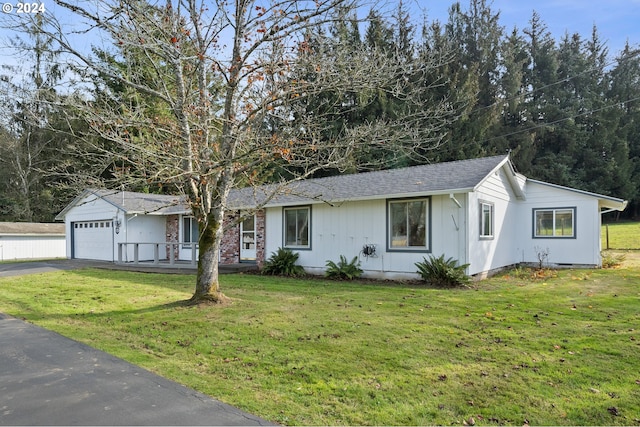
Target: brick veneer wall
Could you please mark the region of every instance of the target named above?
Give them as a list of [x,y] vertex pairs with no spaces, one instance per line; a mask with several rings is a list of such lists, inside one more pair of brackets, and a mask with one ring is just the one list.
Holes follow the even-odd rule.
[[[179,242],[179,215],[168,215],[166,221],[166,242]],[[175,244],[174,249],[174,260],[177,260],[179,256],[179,246]],[[169,245],[166,248],[166,253],[167,259],[169,259],[170,249]]]
[[256,243],[256,261],[259,267],[261,268],[265,260],[265,237],[266,219],[265,210],[261,210],[256,212]]
[[[236,221],[238,220],[239,212],[228,212],[225,217],[224,235],[221,244],[221,255],[220,264],[231,264],[240,262],[240,226]],[[261,266],[265,259],[265,210],[256,211],[256,263]]]
[[[226,212],[224,223],[224,235],[221,243],[220,258],[220,264],[234,264],[240,262],[240,225],[234,222],[238,220],[238,212]],[[261,267],[265,259],[265,210],[256,211],[256,263]],[[179,228],[180,226],[179,215],[168,215],[166,223],[166,242],[179,242]],[[178,260],[178,244],[174,249],[174,259]],[[169,257],[169,247],[167,247],[166,252],[167,257]]]
[[220,255],[220,264],[230,264],[239,263],[240,241],[239,236],[240,228],[239,224],[234,223],[238,218],[238,213],[229,211],[225,214],[224,223],[224,232],[221,244]]

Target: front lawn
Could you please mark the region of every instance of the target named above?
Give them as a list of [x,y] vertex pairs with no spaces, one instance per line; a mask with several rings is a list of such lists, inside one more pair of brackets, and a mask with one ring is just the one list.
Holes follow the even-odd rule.
[[[384,425],[429,424],[602,425],[638,425],[640,416],[640,267],[636,266],[609,270],[564,270],[555,277],[535,281],[504,275],[478,283],[475,289],[439,290],[417,286],[338,282],[243,275],[223,275],[223,290],[234,302],[227,307],[186,307],[176,302],[190,298],[194,277],[98,270],[64,272],[0,279],[0,310],[94,346],[276,423],[302,425],[371,424]],[[630,252],[628,262],[639,256]]]

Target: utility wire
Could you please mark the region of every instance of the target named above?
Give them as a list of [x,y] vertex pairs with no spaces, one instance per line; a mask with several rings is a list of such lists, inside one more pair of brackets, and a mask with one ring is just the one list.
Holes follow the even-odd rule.
[[505,134],[493,137],[480,141],[480,144],[491,141],[497,139],[511,136],[526,132],[551,125],[557,124],[566,121],[601,111],[617,106],[621,105],[625,105],[631,102],[635,101],[640,100],[640,96],[620,102],[616,102],[605,106],[568,117],[567,117],[550,122],[541,123],[537,125]]
[[599,66],[595,66],[584,71],[576,75],[564,78],[555,82],[512,96],[512,97],[500,99],[490,105],[478,107],[468,113],[470,115],[485,110],[516,99],[532,95],[537,92],[575,79],[583,75],[602,68],[606,68],[616,63],[620,64],[620,63],[634,58],[640,54],[640,50],[637,50],[629,55],[622,58],[620,60],[616,59],[612,60],[601,67]]

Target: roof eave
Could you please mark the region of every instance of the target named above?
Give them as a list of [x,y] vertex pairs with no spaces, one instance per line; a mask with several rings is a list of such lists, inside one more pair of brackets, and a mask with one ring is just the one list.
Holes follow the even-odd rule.
[[53,220],[60,221],[64,221],[65,217],[69,210],[70,210],[77,205],[79,201],[85,198],[89,195],[93,195],[97,198],[94,200],[100,199],[108,203],[127,214],[132,213],[125,208],[117,204],[110,201],[99,194],[93,189],[85,189],[56,216]]
[[[321,200],[317,199],[309,199],[297,201],[277,202],[269,203],[264,205],[265,208],[276,207],[282,207],[317,204],[321,204],[338,205],[347,202],[353,202],[377,200],[413,198],[429,196],[434,196],[464,193],[472,192],[474,189],[470,187],[468,188],[461,188],[447,189],[428,191],[420,191],[400,193],[375,195],[342,199]],[[253,209],[256,207],[244,206],[234,206],[233,209]]]
[[25,233],[8,233],[0,232],[0,236],[23,237],[42,237],[46,236],[57,237],[64,237],[66,233],[44,233],[46,232],[40,233],[35,232]]
[[489,178],[492,175],[496,173],[501,169],[505,169],[505,175],[510,183],[511,187],[515,194],[517,199],[521,200],[525,200],[526,196],[523,188],[519,185],[517,177],[518,175],[514,168],[512,163],[511,163],[509,155],[506,155],[502,161],[497,165],[474,187],[473,191],[477,191]]
[[586,196],[592,197],[597,199],[599,207],[621,211],[625,210],[628,203],[628,201],[623,199],[613,197],[578,189],[563,186],[546,182],[533,179],[527,178],[528,181],[542,185],[548,186],[573,192],[585,195]]

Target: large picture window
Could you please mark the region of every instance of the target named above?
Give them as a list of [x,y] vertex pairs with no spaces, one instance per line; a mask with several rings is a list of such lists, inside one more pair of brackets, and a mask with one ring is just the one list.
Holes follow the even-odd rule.
[[480,202],[480,239],[492,239],[494,236],[494,206],[492,203],[484,202]]
[[571,238],[575,237],[575,208],[558,208],[554,209],[534,209],[534,238]]
[[284,246],[291,248],[310,248],[310,207],[297,207],[293,208],[284,208]]
[[408,250],[429,251],[429,231],[428,227],[429,221],[429,198],[424,199],[418,199],[395,201],[388,201],[388,246],[390,250]]

